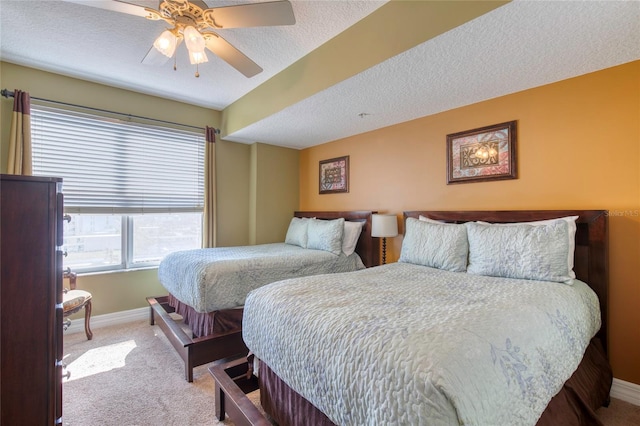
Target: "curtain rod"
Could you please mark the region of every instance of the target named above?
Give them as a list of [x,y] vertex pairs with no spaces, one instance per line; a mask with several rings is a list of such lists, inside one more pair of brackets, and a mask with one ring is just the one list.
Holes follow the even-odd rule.
[[[134,118],[157,122],[166,124],[170,124],[195,129],[202,131],[205,130],[204,128],[180,123],[157,119],[141,116],[129,114],[122,113],[114,111],[90,107],[74,104],[51,100],[49,99],[35,97],[31,96],[31,100],[32,99],[68,106],[90,110],[119,115],[130,118]],[[0,95],[6,98],[14,97],[14,92],[9,91],[8,89],[3,89],[0,91]],[[215,133],[220,135],[220,129],[215,128]]]

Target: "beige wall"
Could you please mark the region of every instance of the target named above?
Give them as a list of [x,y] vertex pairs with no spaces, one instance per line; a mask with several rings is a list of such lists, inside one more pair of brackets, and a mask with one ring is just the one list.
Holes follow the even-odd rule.
[[[610,211],[610,298],[609,321],[610,357],[616,378],[640,384],[640,245],[640,61],[427,117],[303,150],[300,155],[300,208],[314,210],[372,209],[401,215],[403,210],[562,209],[605,209]],[[518,121],[518,180],[446,185],[446,134],[512,120]],[[318,195],[318,161],[350,154],[350,193]],[[403,238],[399,237],[391,240],[388,256],[392,261],[398,258]]]
[[290,220],[299,204],[299,151],[265,144],[255,144],[254,156],[257,160],[254,171],[254,181],[252,181],[255,204],[253,219],[255,230],[253,243],[258,244],[284,241]]
[[[246,245],[252,240],[267,241],[283,240],[286,232],[283,222],[288,220],[298,204],[298,151],[281,148],[258,147],[253,158],[251,146],[224,141],[216,142],[216,162],[218,194],[217,214],[218,220],[218,246]],[[0,85],[10,90],[19,89],[29,92],[32,97],[36,97],[201,127],[206,125],[219,127],[220,111],[203,108],[41,71],[0,61]],[[167,294],[157,278],[157,268],[140,271],[130,271],[83,275],[78,277],[78,287],[90,291],[94,296],[93,315],[97,315],[147,306],[145,297]],[[0,103],[0,172],[6,172],[9,134],[13,99],[1,98]],[[252,234],[249,227],[250,212],[261,219]],[[252,164],[258,167],[259,179],[251,182]],[[251,198],[250,188],[258,201],[250,211]],[[279,218],[286,210],[288,219]],[[282,158],[282,168],[276,165]]]
[[250,145],[221,141],[216,144],[216,173],[218,202],[217,211],[218,215],[217,242],[218,246],[229,246],[248,245],[250,240],[249,224],[249,207],[250,197],[249,193],[250,183]]

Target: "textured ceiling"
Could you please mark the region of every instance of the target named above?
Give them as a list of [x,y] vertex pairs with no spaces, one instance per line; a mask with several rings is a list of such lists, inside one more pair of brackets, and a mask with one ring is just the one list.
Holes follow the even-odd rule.
[[[149,94],[161,96],[204,107],[222,109],[382,5],[386,1],[292,1],[296,24],[291,26],[228,29],[216,31],[265,70],[252,78],[247,78],[213,54],[208,54],[209,62],[199,67],[200,77],[194,78],[195,67],[189,64],[184,44],[177,49],[177,71],[173,71],[172,60],[161,66],[152,66],[141,63],[154,41],[168,25],[162,21],[151,21],[141,17],[65,1],[0,0],[0,56],[6,61]],[[207,4],[212,7],[260,2],[255,0],[219,1],[209,0]],[[158,1],[127,1],[131,3],[156,8]]]
[[600,1],[519,1],[510,3],[390,59],[328,89],[230,135],[228,139],[247,142],[253,140],[293,147],[311,146],[535,87],[640,59],[640,2]]
[[[640,1],[543,1],[523,0],[512,2],[372,67],[352,77],[225,136],[229,140],[248,143],[259,142],[299,148],[307,147],[523,90],[640,59]],[[6,61],[216,109],[223,109],[319,46],[382,6],[385,2],[359,1],[292,1],[297,23],[292,26],[225,30],[222,36],[264,68],[262,73],[249,79],[210,54],[210,62],[200,68],[201,77],[196,80],[186,58],[178,56],[178,71],[173,71],[171,63],[156,68],[139,63],[165,24],[129,15],[66,2],[0,0],[1,58]],[[245,3],[250,1],[222,2],[207,0],[210,6]],[[135,2],[153,6],[157,2]]]

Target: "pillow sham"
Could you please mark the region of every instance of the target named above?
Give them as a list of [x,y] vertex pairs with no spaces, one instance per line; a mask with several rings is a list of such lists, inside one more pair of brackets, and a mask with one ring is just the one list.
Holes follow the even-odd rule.
[[475,222],[469,222],[465,223],[469,245],[469,264],[466,271],[471,274],[555,282],[571,284],[573,280],[569,273],[567,262],[569,247],[567,236],[568,222],[561,220],[541,225],[515,224],[510,226],[498,226]]
[[345,255],[349,256],[354,252],[360,235],[363,228],[364,223],[362,222],[349,221],[345,220],[344,224],[342,244],[342,251]]
[[[438,224],[445,224],[448,222],[437,220],[436,220],[426,217],[422,215],[419,215],[419,220],[421,221]],[[448,223],[451,224],[453,223]]]
[[307,235],[308,231],[308,226],[310,219],[304,218],[293,217],[290,222],[285,239],[285,243],[299,246],[306,249],[308,239]]
[[340,219],[328,220],[310,219],[307,230],[307,248],[327,251],[339,255],[342,251],[342,243],[344,228],[344,218],[338,218]]
[[501,223],[490,223],[479,221],[478,223],[499,226],[515,226],[524,224],[529,225],[536,226],[552,224],[556,221],[564,221],[568,224],[567,231],[567,237],[569,248],[567,255],[567,264],[569,271],[569,276],[572,278],[576,278],[574,270],[575,237],[577,228],[576,221],[579,216],[568,216],[555,219],[543,220],[527,222]]
[[468,245],[467,238],[467,231],[464,225],[434,223],[407,217],[405,235],[403,240],[399,262],[411,263],[456,272],[464,272],[467,268]]

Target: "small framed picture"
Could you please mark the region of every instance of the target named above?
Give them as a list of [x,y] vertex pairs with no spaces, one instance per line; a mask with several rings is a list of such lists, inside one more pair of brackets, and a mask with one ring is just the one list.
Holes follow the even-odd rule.
[[343,156],[326,160],[321,160],[319,163],[319,193],[323,194],[349,192],[349,156]]
[[447,184],[463,183],[495,180],[512,179],[517,178],[516,149],[517,130],[516,121],[512,121],[447,135]]

